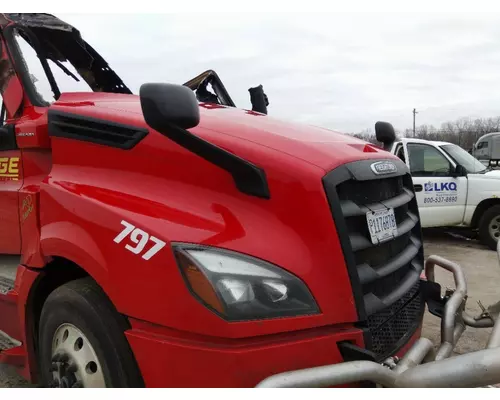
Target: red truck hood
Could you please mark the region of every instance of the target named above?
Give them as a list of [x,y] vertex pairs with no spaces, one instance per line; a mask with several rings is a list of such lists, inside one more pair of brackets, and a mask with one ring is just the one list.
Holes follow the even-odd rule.
[[[200,108],[201,117],[199,126],[190,130],[203,138],[203,131],[208,130],[217,132],[264,146],[303,160],[328,171],[343,163],[369,157],[378,158],[393,158],[388,152],[345,134],[321,128],[298,123],[290,123],[250,111],[210,104],[201,103]],[[98,93],[67,93],[62,95],[56,104],[65,106],[90,107],[102,117],[121,121],[128,120],[134,124],[145,124],[141,110],[139,96],[129,95]],[[361,153],[374,153],[370,155]]]

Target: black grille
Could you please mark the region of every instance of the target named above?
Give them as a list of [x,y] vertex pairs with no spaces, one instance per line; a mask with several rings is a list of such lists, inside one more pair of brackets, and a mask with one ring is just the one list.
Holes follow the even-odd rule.
[[396,196],[401,193],[403,189],[401,177],[395,177],[391,178],[386,178],[385,180],[363,181],[359,181],[351,180],[343,182],[338,189],[339,199],[341,200],[349,200],[359,204],[370,204],[380,202]]
[[400,299],[391,306],[367,318],[367,325],[371,328],[377,328],[381,325],[386,321],[392,317],[406,305],[417,296],[421,294],[420,289],[420,281]]
[[384,313],[385,321],[382,315],[375,315],[368,319],[368,326],[371,336],[371,349],[377,356],[380,361],[386,358],[395,352],[399,348],[405,344],[418,328],[424,312],[424,303],[420,290],[407,302],[397,308],[393,306],[389,307],[390,313]]
[[[366,339],[367,347],[379,357],[384,357],[392,353],[410,337],[421,322],[423,311],[423,303],[419,287],[420,276],[423,266],[423,253],[418,210],[411,178],[405,164],[395,161],[399,172],[384,176],[377,176],[371,170],[372,160],[356,162],[339,167],[324,178],[324,184],[347,264],[357,306],[360,326],[366,329],[367,335]],[[372,244],[367,224],[366,213],[387,208],[392,208],[395,214],[398,230],[397,237],[382,243]]]

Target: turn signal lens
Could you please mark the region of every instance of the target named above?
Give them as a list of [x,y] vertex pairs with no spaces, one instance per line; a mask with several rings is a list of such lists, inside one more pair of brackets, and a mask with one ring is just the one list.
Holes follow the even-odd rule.
[[177,253],[176,256],[178,263],[182,270],[184,276],[188,282],[190,287],[194,293],[198,296],[209,306],[220,313],[224,312],[223,306],[211,284],[207,279],[202,271],[190,260],[182,253]]

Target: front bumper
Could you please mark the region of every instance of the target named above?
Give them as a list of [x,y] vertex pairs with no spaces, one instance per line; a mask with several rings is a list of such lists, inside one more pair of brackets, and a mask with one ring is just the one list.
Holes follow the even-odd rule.
[[[347,341],[363,348],[363,332],[355,328],[319,328],[306,331],[245,339],[228,339],[197,337],[191,337],[160,327],[137,321],[131,320],[132,328],[126,334],[147,387],[254,387],[261,381],[269,376],[287,371],[340,363],[344,361],[338,347],[338,342]],[[419,328],[408,343],[399,353],[400,354],[416,340],[421,332]]]

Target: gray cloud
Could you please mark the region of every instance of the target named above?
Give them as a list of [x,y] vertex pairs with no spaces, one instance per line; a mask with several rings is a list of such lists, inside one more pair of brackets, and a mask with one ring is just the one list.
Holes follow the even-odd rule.
[[374,122],[381,119],[390,120],[399,129],[410,127],[412,122],[411,110],[415,107],[419,110],[417,123],[438,124],[447,120],[465,116],[475,117],[500,115],[500,46],[500,16],[496,14],[315,14],[216,14],[117,15],[57,15],[75,25],[89,42],[103,55],[134,92],[146,81],[184,82],[207,69],[216,69],[239,107],[250,108],[247,88],[262,83],[270,99],[269,113],[275,117],[308,123],[342,131],[351,132],[373,127]]

